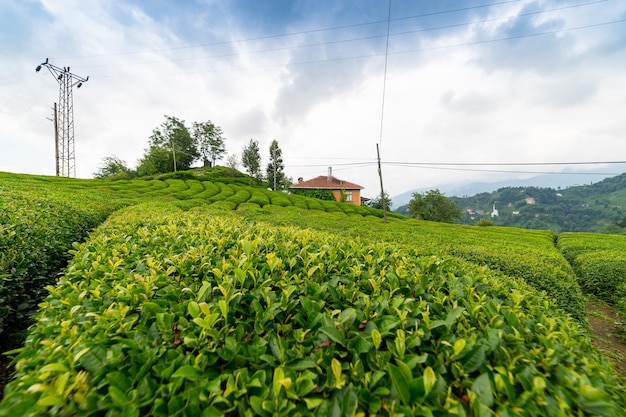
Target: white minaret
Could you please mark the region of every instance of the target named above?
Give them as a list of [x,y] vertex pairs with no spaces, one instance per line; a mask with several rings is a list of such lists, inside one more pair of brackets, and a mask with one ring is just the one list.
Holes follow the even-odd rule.
[[498,217],[499,215],[498,211],[495,206],[495,202],[493,205],[492,213],[491,211],[491,215],[492,219],[494,217]]

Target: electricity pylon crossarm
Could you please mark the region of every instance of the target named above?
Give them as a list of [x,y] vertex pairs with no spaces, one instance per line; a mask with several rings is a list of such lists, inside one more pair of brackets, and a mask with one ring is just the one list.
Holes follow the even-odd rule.
[[54,65],[50,64],[48,58],[44,62],[36,67],[36,72],[40,71],[45,66],[57,81],[59,85],[59,95],[58,108],[55,117],[55,139],[56,173],[57,176],[71,177],[76,177],[75,166],[74,123],[73,96],[73,87],[80,88],[84,82],[88,81],[89,77],[84,78],[71,73],[69,67],[65,67],[61,68]]

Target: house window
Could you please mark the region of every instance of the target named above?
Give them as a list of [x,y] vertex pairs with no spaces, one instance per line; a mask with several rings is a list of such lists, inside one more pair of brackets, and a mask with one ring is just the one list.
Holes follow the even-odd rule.
[[351,202],[353,201],[352,196],[352,192],[348,191],[346,193],[345,202]]

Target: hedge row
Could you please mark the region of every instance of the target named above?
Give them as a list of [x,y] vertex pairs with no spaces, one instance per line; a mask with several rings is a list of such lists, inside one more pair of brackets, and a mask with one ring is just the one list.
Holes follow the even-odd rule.
[[111,196],[98,193],[53,192],[49,190],[8,187],[0,186],[0,336],[6,341],[12,337],[6,334],[23,328],[27,319],[36,309],[38,304],[47,293],[43,287],[54,282],[56,276],[69,258],[68,251],[74,242],[82,240],[90,230],[102,222],[115,209],[119,207]]
[[[572,265],[577,274],[580,286],[587,292],[621,308],[622,313],[626,318],[626,236],[588,233],[563,233],[559,235],[558,244],[559,248]],[[626,321],[622,325],[626,336]]]
[[[575,272],[554,244],[555,234],[549,231],[536,231],[512,228],[495,227],[483,228],[388,217],[388,223],[384,224],[381,218],[373,216],[356,216],[330,215],[314,210],[295,213],[288,212],[278,215],[281,209],[269,207],[263,212],[258,212],[256,216],[259,220],[281,225],[292,225],[305,228],[314,228],[347,237],[359,237],[372,242],[385,242],[409,247],[421,255],[457,256],[476,264],[488,266],[509,276],[522,279],[545,294],[565,311],[582,323],[586,322],[585,308],[586,302],[576,278]],[[324,201],[321,203],[339,204]],[[373,211],[377,209],[365,208]]]
[[72,262],[40,310],[16,363],[17,379],[7,386],[0,416],[33,415],[178,415],[182,416],[253,415],[267,416],[342,415],[514,415],[527,416],[622,415],[626,405],[626,390],[580,332],[580,327],[522,283],[454,259],[421,258],[406,247],[344,238],[315,231],[273,226],[198,207],[184,213],[172,207],[152,204],[123,209],[110,217],[87,241],[76,248]]

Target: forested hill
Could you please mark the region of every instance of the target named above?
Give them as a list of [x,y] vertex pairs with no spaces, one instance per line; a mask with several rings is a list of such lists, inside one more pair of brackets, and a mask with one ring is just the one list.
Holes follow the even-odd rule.
[[[626,173],[608,178],[592,185],[574,186],[563,189],[528,187],[505,187],[491,193],[482,193],[467,198],[451,197],[463,210],[462,224],[474,224],[483,219],[492,221],[494,225],[520,227],[522,228],[552,230],[556,232],[571,231],[581,231],[623,233],[626,229]],[[494,204],[498,215],[492,215]]]

